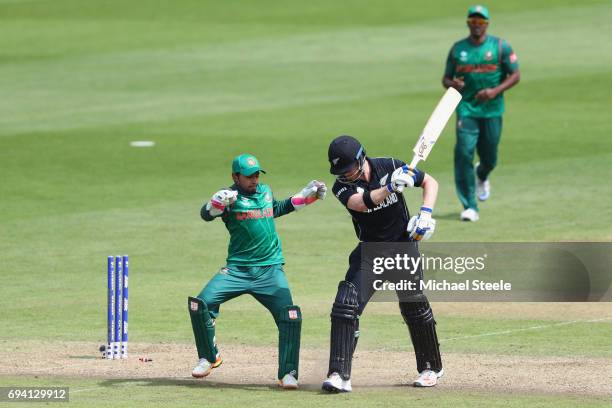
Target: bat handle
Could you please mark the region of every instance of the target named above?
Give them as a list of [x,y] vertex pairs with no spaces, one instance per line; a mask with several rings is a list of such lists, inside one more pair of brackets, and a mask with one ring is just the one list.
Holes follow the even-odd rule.
[[410,161],[409,167],[411,168],[415,168],[419,162],[420,160],[419,156],[415,155],[414,155],[411,162]]

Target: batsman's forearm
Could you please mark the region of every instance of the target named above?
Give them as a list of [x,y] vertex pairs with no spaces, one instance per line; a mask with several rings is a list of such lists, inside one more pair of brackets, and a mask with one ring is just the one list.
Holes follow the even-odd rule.
[[[363,194],[359,193],[358,195],[357,193],[352,196],[349,199],[347,206],[350,209],[356,211],[365,212],[369,210],[365,203],[363,199]],[[370,198],[375,205],[380,204],[385,198],[391,194],[388,190],[386,186],[385,186],[378,189],[370,191]]]
[[432,177],[428,175],[426,175],[424,180],[422,184],[423,192],[423,206],[433,209],[435,205],[437,199],[438,191],[438,184],[436,180]]
[[389,192],[386,186],[377,189],[370,192],[370,196],[373,202],[377,205],[384,201],[391,193],[392,192]]

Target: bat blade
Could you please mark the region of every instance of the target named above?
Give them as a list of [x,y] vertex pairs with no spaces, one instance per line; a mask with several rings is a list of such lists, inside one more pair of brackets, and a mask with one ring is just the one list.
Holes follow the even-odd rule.
[[429,118],[413,150],[414,155],[410,165],[411,169],[415,167],[419,161],[426,160],[436,142],[459,103],[462,97],[458,91],[450,86],[445,93]]

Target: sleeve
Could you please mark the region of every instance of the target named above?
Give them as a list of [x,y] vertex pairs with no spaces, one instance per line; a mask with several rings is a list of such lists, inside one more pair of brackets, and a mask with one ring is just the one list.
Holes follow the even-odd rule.
[[289,198],[279,201],[273,198],[273,214],[274,218],[276,218],[290,213],[294,211],[295,209],[292,203],[291,202],[291,198]]
[[[416,172],[416,177],[414,186],[417,187],[421,187],[426,173],[422,171],[417,168],[415,168]],[[393,163],[394,169],[405,165],[407,164],[402,161],[397,159],[393,159]]]
[[358,193],[355,187],[356,186],[341,183],[339,182],[335,182],[332,190],[336,198],[346,207],[351,196]]
[[444,77],[449,78],[453,78],[455,75],[455,71],[456,65],[453,56],[454,45],[452,46],[450,50],[447,57],[444,75]]
[[511,74],[519,69],[518,59],[511,46],[504,40],[499,40],[502,42],[501,47],[501,61],[502,71],[507,74]]

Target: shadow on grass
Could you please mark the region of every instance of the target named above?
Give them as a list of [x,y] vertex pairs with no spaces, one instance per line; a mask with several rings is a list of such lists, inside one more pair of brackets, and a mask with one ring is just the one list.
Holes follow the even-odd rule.
[[433,217],[436,219],[447,220],[453,221],[462,222],[459,217],[460,211],[453,211],[455,212],[439,213],[435,213]]
[[[257,384],[253,383],[246,383],[240,384],[187,378],[183,379],[173,378],[128,378],[124,379],[110,379],[102,381],[98,384],[102,387],[112,387],[124,385],[133,385],[147,387],[157,387],[164,386],[173,387],[202,388],[229,389],[251,391],[266,391],[293,392],[281,389],[276,383]],[[296,392],[322,393],[320,386],[313,384],[305,384],[300,386]]]

